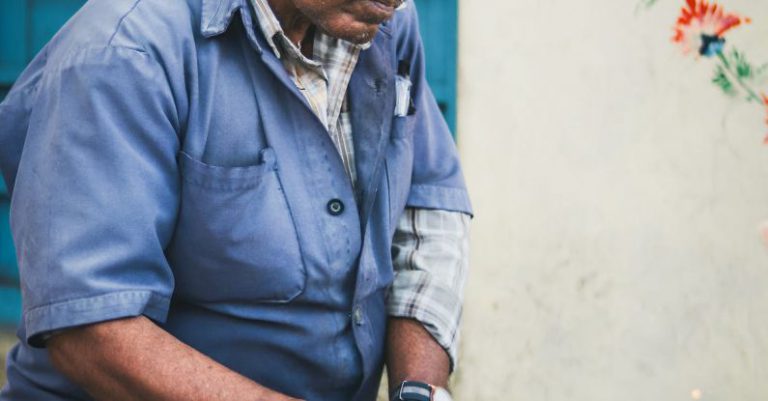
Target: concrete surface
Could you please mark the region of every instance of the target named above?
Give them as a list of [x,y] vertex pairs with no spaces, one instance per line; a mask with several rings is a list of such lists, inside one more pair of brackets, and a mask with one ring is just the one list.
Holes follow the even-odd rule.
[[[585,3],[566,0],[460,1],[459,142],[477,215],[473,225],[472,268],[464,317],[463,358],[455,383],[457,399],[468,401],[601,401],[768,400],[768,253],[757,230],[768,215],[768,147],[763,145],[765,109],[723,96],[711,83],[714,61],[683,56],[670,40],[682,0],[659,0],[655,8],[637,13],[635,1],[596,0]],[[768,3],[760,1],[722,0],[724,7],[751,16],[755,22],[728,34],[727,46],[736,44],[757,62],[768,62]]]

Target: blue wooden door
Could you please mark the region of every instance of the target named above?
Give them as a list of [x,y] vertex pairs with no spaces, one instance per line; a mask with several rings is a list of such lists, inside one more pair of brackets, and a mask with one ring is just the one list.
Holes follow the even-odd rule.
[[449,126],[454,133],[456,124],[456,79],[457,71],[458,11],[457,0],[415,0],[419,11],[420,29],[423,38],[426,56],[427,78]]
[[4,95],[10,86],[29,61],[85,1],[77,0],[0,0],[0,35],[3,39],[0,43],[0,96]]
[[[0,45],[0,100],[3,98],[17,77],[31,59],[86,0],[0,0]],[[457,0],[414,0],[419,8],[421,30],[425,45],[428,78],[441,108],[451,129],[455,129],[456,105],[457,5]],[[0,325],[14,325],[20,320],[21,300],[18,288],[18,276],[13,245],[8,224],[9,200],[0,177]]]

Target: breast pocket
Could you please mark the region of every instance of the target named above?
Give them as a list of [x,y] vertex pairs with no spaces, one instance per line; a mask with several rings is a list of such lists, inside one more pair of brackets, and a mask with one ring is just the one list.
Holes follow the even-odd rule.
[[306,281],[306,274],[295,224],[280,182],[275,153],[270,147],[261,151],[259,164],[246,167],[222,167],[205,164],[182,152],[179,157],[182,180],[181,202],[177,226],[172,246],[168,250],[176,281],[176,295],[192,301],[219,303],[288,302],[303,292]]

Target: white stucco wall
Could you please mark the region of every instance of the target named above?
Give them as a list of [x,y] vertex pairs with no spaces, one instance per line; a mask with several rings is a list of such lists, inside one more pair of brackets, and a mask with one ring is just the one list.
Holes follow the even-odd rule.
[[[758,225],[768,218],[768,147],[760,143],[768,131],[761,108],[724,97],[711,83],[713,62],[684,56],[669,40],[682,0],[662,0],[651,10],[637,12],[634,1],[596,0],[585,2],[561,0],[466,0],[460,1],[459,143],[477,215],[473,225],[472,269],[464,318],[463,363],[455,378],[456,399],[471,401],[511,400],[654,401],[689,400],[699,395],[702,400],[768,401],[768,252],[759,235]],[[754,60],[768,62],[768,2],[752,0],[724,0],[725,7],[753,17],[754,23],[727,36]]]

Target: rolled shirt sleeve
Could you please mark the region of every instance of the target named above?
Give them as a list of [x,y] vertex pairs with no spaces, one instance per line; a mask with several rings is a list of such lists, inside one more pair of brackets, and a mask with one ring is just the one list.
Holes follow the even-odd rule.
[[392,247],[394,278],[388,297],[388,312],[390,316],[412,318],[418,320],[451,357],[452,369],[456,366],[459,334],[459,325],[463,301],[463,288],[467,277],[469,248],[469,224],[473,211],[464,179],[455,142],[426,79],[424,48],[419,34],[417,10],[413,2],[402,12],[404,17],[398,41],[398,59],[409,60],[413,102],[407,124],[412,131],[414,160],[405,211],[396,226]]
[[107,46],[78,49],[66,56],[52,60],[34,90],[36,94],[12,199],[11,224],[18,257],[23,298],[23,330],[30,345],[41,346],[46,334],[70,327],[143,314],[156,321],[165,321],[173,288],[173,275],[164,255],[164,249],[171,237],[177,212],[179,183],[176,159],[179,143],[176,109],[163,70],[157,62],[140,49]]
[[470,217],[463,213],[428,209],[408,208],[400,219],[394,235],[392,252],[395,275],[388,299],[388,312],[389,316],[417,319],[450,356],[452,369],[456,366],[458,355],[459,327],[463,301],[463,292],[469,265],[469,229]]
[[407,60],[410,68],[409,75],[412,82],[411,95],[412,101],[407,124],[412,132],[414,161],[408,198],[406,206],[415,208],[443,210],[473,214],[472,208],[464,178],[455,141],[445,120],[427,80],[424,48],[419,31],[418,14],[415,2],[408,2],[409,6],[404,11],[404,21],[398,41],[398,60]]

